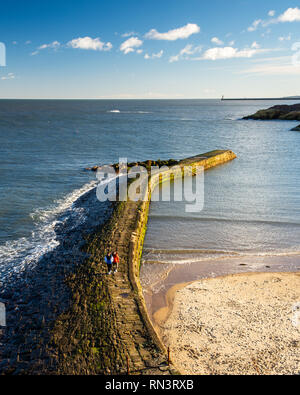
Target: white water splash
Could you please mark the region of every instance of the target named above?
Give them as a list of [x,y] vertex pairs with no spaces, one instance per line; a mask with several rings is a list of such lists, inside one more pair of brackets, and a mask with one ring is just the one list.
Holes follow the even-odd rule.
[[35,226],[30,237],[26,238],[24,237],[17,240],[9,241],[0,246],[0,279],[3,281],[14,273],[18,273],[25,269],[28,265],[34,265],[41,256],[52,250],[59,245],[56,236],[55,227],[64,220],[58,220],[59,215],[71,210],[73,215],[76,220],[74,226],[76,226],[85,219],[81,208],[77,208],[73,207],[74,203],[78,198],[96,187],[98,181],[93,181],[67,195],[63,198],[58,200],[52,205],[46,208],[40,208],[34,211],[30,216],[35,221]]

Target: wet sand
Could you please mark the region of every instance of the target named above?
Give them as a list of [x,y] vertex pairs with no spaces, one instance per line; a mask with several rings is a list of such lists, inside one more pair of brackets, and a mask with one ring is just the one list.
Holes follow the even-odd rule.
[[175,264],[169,263],[165,264],[143,263],[140,277],[147,309],[150,316],[155,325],[155,313],[159,310],[167,305],[167,294],[171,288],[204,279],[244,273],[271,272],[300,272],[300,259],[299,255],[289,256],[247,256],[243,257],[239,256],[230,258],[226,257],[217,259],[205,259],[200,262],[196,262],[188,264]]
[[201,280],[188,284],[177,285],[169,290],[167,294],[167,306],[154,313],[155,324],[159,327],[162,339],[171,349],[172,359],[183,373],[190,374],[232,374],[237,375],[300,374],[300,327],[292,308],[300,303],[300,273],[248,273]]

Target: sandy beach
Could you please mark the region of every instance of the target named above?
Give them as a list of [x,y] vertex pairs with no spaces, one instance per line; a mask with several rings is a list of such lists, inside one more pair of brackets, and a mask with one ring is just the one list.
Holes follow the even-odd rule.
[[170,346],[172,358],[177,367],[185,374],[210,374],[219,375],[226,374],[267,375],[272,374],[281,375],[285,374],[292,375],[300,373],[300,328],[295,309],[300,300],[300,275],[295,273],[252,273],[233,275],[203,280],[187,284],[178,285],[169,291],[167,297],[167,307],[158,311],[154,317],[164,343]]

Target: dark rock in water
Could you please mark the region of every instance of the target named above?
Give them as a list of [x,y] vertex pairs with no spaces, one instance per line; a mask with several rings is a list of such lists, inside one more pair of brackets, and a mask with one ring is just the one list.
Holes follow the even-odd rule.
[[300,122],[300,104],[297,104],[293,105],[277,105],[272,107],[268,109],[260,110],[256,113],[252,115],[244,117],[243,119],[262,120],[273,120],[277,119],[282,120],[299,120]]
[[290,130],[293,131],[300,131],[300,125],[298,125],[298,126]]
[[90,171],[97,172],[100,167],[101,166],[95,166],[91,167],[88,167],[83,170],[87,171]]
[[282,120],[299,120],[300,122],[300,111],[293,111],[285,115],[283,115],[279,118]]
[[[160,167],[167,166],[173,166],[178,165],[179,161],[174,159],[164,160],[160,160],[160,159],[155,161],[153,160],[149,160],[141,162],[132,162],[127,164],[128,168],[130,169],[133,167],[137,167],[139,166],[144,167],[149,170],[151,169],[151,166],[156,167],[156,166]],[[91,171],[96,172],[102,168],[104,166],[95,166],[91,167],[85,168],[86,171]],[[120,171],[119,166],[120,166],[117,162],[116,164],[110,165],[114,168],[117,173]]]

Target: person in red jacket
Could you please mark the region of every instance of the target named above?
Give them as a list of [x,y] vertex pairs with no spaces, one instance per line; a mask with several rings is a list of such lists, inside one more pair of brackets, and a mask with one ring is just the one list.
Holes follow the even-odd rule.
[[119,256],[117,252],[114,252],[113,255],[113,265],[114,273],[117,273],[118,272],[118,268],[119,266],[120,260]]

